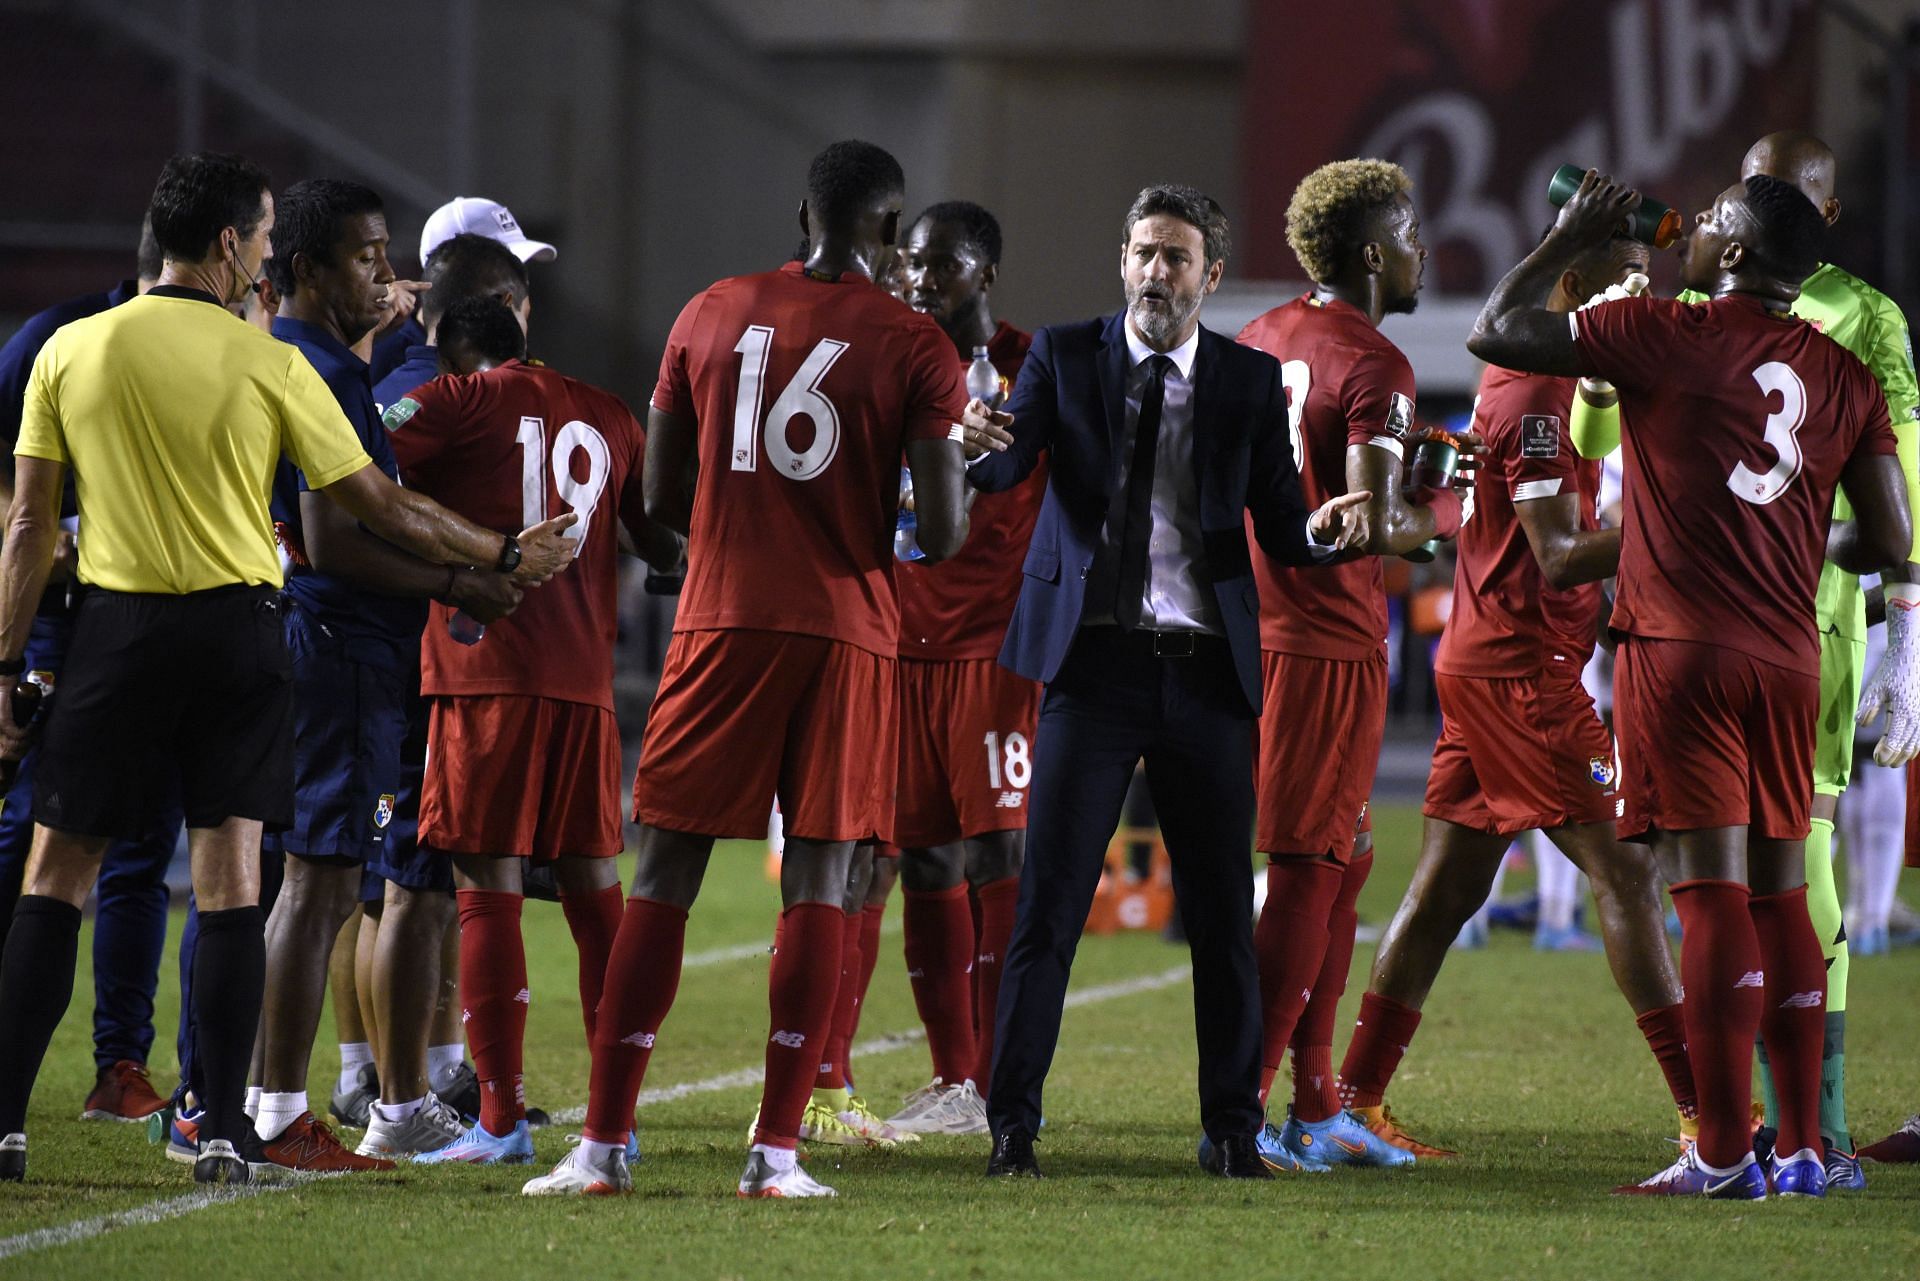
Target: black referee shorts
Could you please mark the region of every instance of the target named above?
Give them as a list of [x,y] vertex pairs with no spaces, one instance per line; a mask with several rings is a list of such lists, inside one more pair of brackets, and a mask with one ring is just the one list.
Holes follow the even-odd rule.
[[277,589],[237,585],[181,596],[87,591],[78,605],[73,640],[40,741],[34,780],[34,819],[52,829],[93,836],[131,839],[146,831],[177,795],[189,828],[213,828],[233,817],[258,819],[277,831],[292,821],[293,806],[292,677],[283,624],[284,602]]

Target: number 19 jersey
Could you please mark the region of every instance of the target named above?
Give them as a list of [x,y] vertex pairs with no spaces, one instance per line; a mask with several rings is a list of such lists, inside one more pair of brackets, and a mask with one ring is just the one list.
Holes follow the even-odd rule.
[[831,279],[791,262],[776,272],[721,280],[688,302],[671,331],[652,402],[664,414],[697,421],[698,463],[686,581],[676,614],[675,631],[742,629],[810,634],[843,642],[890,658],[898,651],[899,617],[891,549],[904,444],[915,439],[949,439],[967,402],[960,363],[941,328],[856,273]]
[[1604,377],[1620,388],[1625,474],[1619,588],[1611,626],[1633,635],[1723,646],[1787,669],[1817,676],[1820,659],[1814,600],[1839,476],[1855,453],[1897,453],[1884,397],[1865,365],[1807,322],[1769,310],[1756,298],[1731,294],[1700,305],[1646,297],[1609,301],[1569,315],[1582,373]]
[[567,533],[580,547],[574,562],[545,584],[528,590],[514,613],[489,625],[481,643],[463,647],[447,634],[451,607],[435,603],[422,643],[422,692],[427,695],[526,695],[612,708],[613,654],[617,631],[618,520],[636,525],[645,520],[641,489],[644,431],[618,397],[545,367],[513,361],[478,374],[437,378],[388,407],[383,417],[405,483],[480,525],[511,533],[572,510],[580,519]]

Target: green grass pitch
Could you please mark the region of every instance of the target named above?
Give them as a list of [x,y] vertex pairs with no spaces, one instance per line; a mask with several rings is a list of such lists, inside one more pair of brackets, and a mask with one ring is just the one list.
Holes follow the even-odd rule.
[[[1651,1278],[1920,1277],[1920,1170],[1869,1167],[1870,1189],[1816,1203],[1671,1203],[1609,1198],[1606,1189],[1666,1165],[1673,1122],[1660,1077],[1598,955],[1536,955],[1522,937],[1498,934],[1489,951],[1452,957],[1391,1100],[1413,1132],[1465,1154],[1405,1171],[1353,1171],[1246,1186],[1207,1178],[1197,1170],[1192,1013],[1183,950],[1141,935],[1086,940],[1075,989],[1096,997],[1069,1012],[1048,1095],[1040,1184],[985,1181],[985,1139],[933,1139],[893,1152],[815,1149],[809,1166],[841,1192],[833,1203],[743,1203],[732,1196],[758,1087],[725,1085],[644,1106],[636,1196],[612,1202],[524,1200],[519,1184],[566,1151],[563,1125],[538,1133],[540,1168],[422,1168],[311,1183],[200,1208],[186,1172],[147,1144],[143,1128],[75,1120],[91,1080],[86,945],[74,1004],[53,1045],[33,1103],[30,1183],[0,1186],[0,1278],[550,1278],[896,1278],[1010,1277]],[[649,1089],[707,1082],[758,1067],[765,1028],[765,958],[740,952],[770,935],[777,902],[754,844],[722,849],[690,923],[689,950],[708,961],[688,970],[651,1067]],[[1920,1104],[1920,951],[1854,963],[1849,1038],[1851,1119],[1862,1142],[1886,1133]],[[587,1080],[570,941],[557,907],[534,904],[525,915],[533,992],[526,1065],[530,1100],[554,1110],[584,1104]],[[896,902],[859,1038],[880,1045],[854,1062],[863,1092],[883,1114],[929,1074],[924,1043],[889,1039],[918,1028],[901,960]],[[1420,819],[1411,805],[1377,808],[1378,865],[1361,904],[1365,921],[1384,923],[1410,874]],[[156,1080],[169,1077],[175,994],[170,957],[162,986]],[[324,1021],[309,1090],[323,1101],[336,1074],[330,1018]],[[1372,953],[1362,944],[1342,1012],[1340,1054]],[[80,1224],[56,1242],[19,1253],[23,1235]]]

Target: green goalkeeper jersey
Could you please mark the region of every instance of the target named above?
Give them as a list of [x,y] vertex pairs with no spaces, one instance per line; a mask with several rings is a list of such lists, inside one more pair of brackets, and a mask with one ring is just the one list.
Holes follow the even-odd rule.
[[[1916,543],[1908,558],[1920,562],[1920,393],[1907,323],[1898,306],[1884,294],[1840,268],[1825,263],[1804,281],[1791,313],[1814,324],[1868,366],[1885,395],[1916,524]],[[1827,562],[1815,597],[1819,631],[1862,641],[1866,635],[1864,600],[1856,577]],[[1579,453],[1588,457],[1602,456],[1618,445],[1618,411],[1575,413],[1574,434]],[[1851,519],[1852,512],[1843,494],[1836,494],[1835,519]],[[1707,296],[1689,291],[1679,295],[1680,302],[1707,302]]]

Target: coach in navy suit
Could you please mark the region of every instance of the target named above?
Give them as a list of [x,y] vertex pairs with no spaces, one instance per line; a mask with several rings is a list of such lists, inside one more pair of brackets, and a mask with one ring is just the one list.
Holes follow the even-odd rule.
[[1213,200],[1186,186],[1146,188],[1125,216],[1122,266],[1128,307],[1106,318],[1040,330],[1003,414],[970,405],[966,425],[972,485],[987,492],[1010,489],[1029,474],[1043,450],[1050,455],[1048,487],[1024,566],[1023,587],[999,661],[1047,687],[1037,734],[1026,857],[1015,924],[1000,991],[988,1110],[995,1141],[989,1175],[1038,1175],[1031,1144],[1041,1122],[1041,1091],[1057,1042],[1069,971],[1131,776],[1142,757],[1165,837],[1193,963],[1202,1127],[1212,1142],[1208,1168],[1228,1176],[1267,1177],[1253,1144],[1263,1118],[1257,1095],[1261,1018],[1251,927],[1252,746],[1261,697],[1257,596],[1247,535],[1247,515],[1262,548],[1288,565],[1330,560],[1365,542],[1364,494],[1349,494],[1308,515],[1297,481],[1279,363],[1198,325],[1201,302],[1218,285],[1227,251],[1227,220]]

